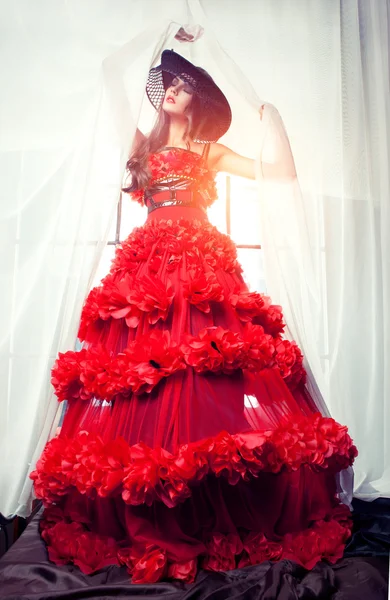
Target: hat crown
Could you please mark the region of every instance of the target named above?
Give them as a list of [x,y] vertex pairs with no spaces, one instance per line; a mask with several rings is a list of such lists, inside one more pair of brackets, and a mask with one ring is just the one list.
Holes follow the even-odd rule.
[[228,129],[231,122],[231,111],[228,101],[209,73],[205,69],[196,66],[173,50],[164,50],[161,57],[161,64],[150,70],[146,88],[148,98],[157,110],[161,107],[166,91],[171,84],[174,77],[178,77],[189,83],[207,107],[205,114],[204,123],[195,141],[202,142],[216,142]]

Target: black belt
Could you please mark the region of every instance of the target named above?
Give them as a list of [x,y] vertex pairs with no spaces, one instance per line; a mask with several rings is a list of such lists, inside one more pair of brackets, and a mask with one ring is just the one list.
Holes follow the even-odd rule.
[[201,206],[197,200],[199,193],[188,190],[176,190],[168,190],[156,193],[146,199],[148,207],[148,213],[165,206],[181,206],[198,208],[204,211],[205,209]]

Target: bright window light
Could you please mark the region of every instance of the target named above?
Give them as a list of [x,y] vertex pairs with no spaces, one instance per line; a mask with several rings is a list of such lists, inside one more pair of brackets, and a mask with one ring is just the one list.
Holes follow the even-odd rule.
[[[217,227],[220,232],[230,235],[237,247],[239,261],[243,268],[244,279],[251,291],[266,292],[260,237],[260,209],[256,182],[239,177],[219,173],[216,180],[218,195],[218,199],[208,210],[208,216],[211,223]],[[111,228],[110,238],[102,256],[92,287],[98,285],[103,277],[108,273],[111,261],[114,257],[115,246],[122,241],[130,234],[134,227],[144,224],[147,214],[146,208],[130,200],[128,194],[122,194],[118,206],[118,211]]]

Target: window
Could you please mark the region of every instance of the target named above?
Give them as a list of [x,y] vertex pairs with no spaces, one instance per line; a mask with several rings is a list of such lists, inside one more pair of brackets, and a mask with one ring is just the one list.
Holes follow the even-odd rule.
[[[248,286],[251,291],[266,292],[263,267],[262,252],[260,246],[260,207],[256,182],[242,178],[220,173],[217,178],[218,199],[208,211],[209,221],[223,233],[230,235],[237,247],[239,261],[243,268],[243,276]],[[116,245],[125,240],[134,227],[142,225],[146,218],[146,209],[135,202],[131,201],[127,194],[122,194],[118,202],[117,213],[112,226],[107,245],[103,253],[92,287],[98,285],[103,277],[109,272],[111,262],[114,257]],[[67,403],[64,401],[59,426],[61,426]],[[80,350],[82,345],[78,339],[74,350]],[[252,397],[249,406],[255,406],[256,400]]]
[[[261,248],[260,247],[260,207],[256,182],[239,177],[222,174],[217,175],[218,199],[208,211],[209,219],[220,231],[229,235],[237,245],[239,261],[242,265],[244,278],[251,291],[266,292]],[[124,240],[130,233],[133,228],[143,224],[146,218],[146,210],[135,202],[131,201],[127,194],[122,194],[118,204],[117,214],[112,227],[109,240],[102,257],[93,285],[97,285],[108,272],[115,252],[115,246]]]

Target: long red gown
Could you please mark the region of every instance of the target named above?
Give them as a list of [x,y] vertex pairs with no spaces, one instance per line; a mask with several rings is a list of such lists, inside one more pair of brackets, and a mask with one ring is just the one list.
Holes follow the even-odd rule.
[[73,563],[89,574],[109,564],[125,564],[134,582],[152,582],[172,578],[192,582],[199,568],[217,571],[288,558],[310,569],[323,558],[333,564],[340,557],[351,530],[350,511],[337,497],[337,473],[352,464],[357,452],[345,427],[320,414],[306,388],[302,355],[297,345],[284,339],[281,309],[262,294],[250,293],[242,278],[233,242],[209,223],[205,209],[216,198],[213,175],[200,155],[180,148],[169,148],[150,156],[151,189],[133,194],[141,203],[154,191],[173,186],[196,191],[196,206],[162,206],[150,212],[144,226],[135,229],[118,248],[109,273],[87,297],[81,317],[79,337],[84,343],[82,351],[60,354],[52,370],[52,382],[59,400],[69,402],[59,436],[48,442],[32,475],[36,496],[46,504],[41,529],[51,561],[57,564]]

